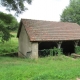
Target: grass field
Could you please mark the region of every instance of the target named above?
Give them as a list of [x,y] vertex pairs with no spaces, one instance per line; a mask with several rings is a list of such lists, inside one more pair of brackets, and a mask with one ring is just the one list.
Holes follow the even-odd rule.
[[4,43],[0,42],[0,54],[6,54],[11,53],[18,52],[18,40],[16,36],[18,34],[16,32],[12,32],[14,33],[10,33],[15,37],[11,37],[9,41],[5,42]]
[[80,59],[75,59],[68,57],[61,55],[63,56],[51,57],[39,58],[38,60],[34,60],[23,58],[19,58],[13,57],[15,58],[5,57],[0,57],[0,80],[76,80],[76,78],[80,78]]
[[[48,57],[40,58],[37,60],[24,58],[12,57],[0,57],[0,80],[77,80],[75,79],[80,78],[80,59],[76,59],[68,57],[62,55],[60,56]],[[10,41],[4,43],[4,44],[0,42],[0,54],[4,54],[16,52],[18,51],[18,41],[16,37],[16,33],[11,33],[15,36],[13,37],[9,40]]]

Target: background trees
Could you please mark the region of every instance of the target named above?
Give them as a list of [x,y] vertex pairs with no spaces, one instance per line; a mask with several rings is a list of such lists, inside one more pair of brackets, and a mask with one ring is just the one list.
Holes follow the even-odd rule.
[[26,2],[29,4],[31,4],[32,0],[0,0],[0,4],[5,7],[6,7],[7,10],[10,11],[12,10],[15,11],[16,15],[20,14],[27,9],[24,5],[25,1]]
[[[15,17],[14,17],[10,14],[5,14],[7,13],[0,12],[0,37],[2,38],[0,38],[2,41],[6,41],[4,40],[8,41],[10,37],[10,33],[8,33],[12,30],[14,30],[18,27],[18,23]],[[27,9],[24,5],[25,1],[26,2],[29,4],[31,4],[32,0],[0,0],[0,5],[4,6],[4,8],[5,6],[8,11],[15,11],[16,16],[17,16]]]
[[18,27],[18,23],[15,17],[10,14],[5,14],[7,13],[0,12],[0,36],[2,41],[4,41],[4,40],[8,41],[10,37],[10,33],[8,32],[16,30]]
[[80,0],[70,0],[70,5],[64,9],[64,10],[61,16],[61,21],[67,22],[71,22],[78,23],[80,26]]

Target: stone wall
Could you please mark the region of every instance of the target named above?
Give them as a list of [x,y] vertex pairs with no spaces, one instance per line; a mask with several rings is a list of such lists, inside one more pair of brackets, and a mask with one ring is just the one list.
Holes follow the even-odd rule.
[[34,58],[36,58],[37,60],[38,56],[38,42],[30,42],[29,36],[28,35],[24,27],[23,25],[18,39],[19,43],[19,49],[18,56],[21,57]]
[[38,57],[38,42],[33,42],[32,45],[32,56],[30,57],[35,58],[37,59]]
[[28,36],[26,31],[24,27],[23,25],[20,33],[18,41],[19,39],[19,51],[18,56],[23,57],[30,57],[30,55],[30,54],[32,54],[27,52],[31,52],[31,43]]

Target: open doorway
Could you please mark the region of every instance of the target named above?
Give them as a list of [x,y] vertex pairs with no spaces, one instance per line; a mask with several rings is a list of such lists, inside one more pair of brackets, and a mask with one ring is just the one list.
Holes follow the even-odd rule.
[[62,50],[63,48],[63,53],[66,55],[72,55],[70,54],[75,52],[74,47],[74,42],[72,41],[64,41],[61,46]]
[[57,43],[55,42],[40,42],[38,47],[39,49],[38,48],[39,52],[39,56],[42,56],[40,57],[45,56],[47,56],[51,53],[46,54],[41,51],[45,49],[50,49],[56,47],[57,47]]
[[39,45],[39,50],[45,49],[49,49],[54,47],[58,47],[57,46],[56,42],[40,42]]

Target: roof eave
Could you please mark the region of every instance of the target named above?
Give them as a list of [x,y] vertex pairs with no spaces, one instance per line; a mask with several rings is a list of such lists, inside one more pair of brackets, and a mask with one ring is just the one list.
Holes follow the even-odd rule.
[[18,39],[21,31],[22,23],[22,19],[21,19],[20,23],[17,34],[17,37]]

